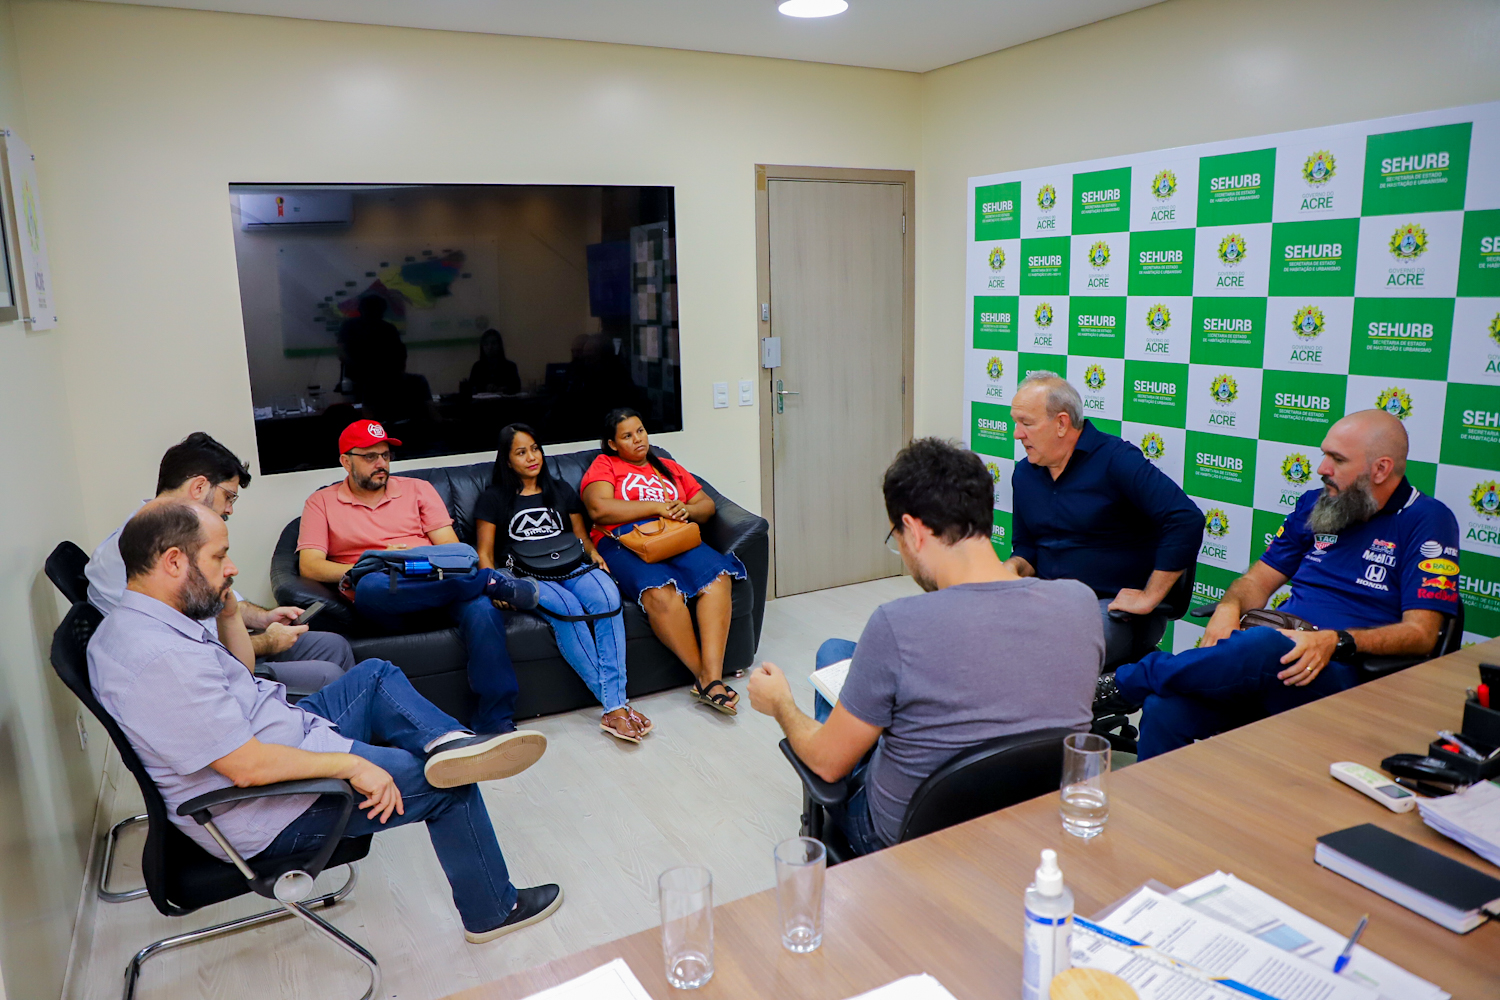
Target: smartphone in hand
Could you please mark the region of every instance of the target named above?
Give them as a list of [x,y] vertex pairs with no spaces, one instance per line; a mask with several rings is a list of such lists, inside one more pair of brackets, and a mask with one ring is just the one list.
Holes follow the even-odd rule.
[[327,606],[327,602],[321,601],[316,601],[291,623],[295,626],[307,625],[309,621]]

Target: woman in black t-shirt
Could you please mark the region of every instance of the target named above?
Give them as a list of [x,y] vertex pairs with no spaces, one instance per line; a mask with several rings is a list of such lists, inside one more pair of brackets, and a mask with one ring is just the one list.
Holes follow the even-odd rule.
[[583,503],[571,485],[550,475],[534,431],[525,424],[511,424],[502,429],[491,485],[482,493],[475,507],[478,555],[482,567],[508,567],[519,575],[533,577],[539,588],[539,610],[552,628],[562,654],[604,707],[601,730],[621,740],[637,743],[653,728],[649,719],[629,707],[626,700],[625,636],[619,591],[585,528]]

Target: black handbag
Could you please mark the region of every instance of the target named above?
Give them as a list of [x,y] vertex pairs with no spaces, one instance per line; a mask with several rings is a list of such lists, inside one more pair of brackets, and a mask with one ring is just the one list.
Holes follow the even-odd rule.
[[565,580],[585,570],[586,564],[591,565],[581,540],[572,532],[560,532],[550,537],[511,541],[508,557],[509,566],[518,575],[553,581]]

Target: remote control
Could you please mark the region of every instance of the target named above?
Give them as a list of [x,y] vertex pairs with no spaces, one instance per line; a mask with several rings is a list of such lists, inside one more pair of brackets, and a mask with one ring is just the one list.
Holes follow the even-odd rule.
[[1394,812],[1407,812],[1415,807],[1416,799],[1412,792],[1395,784],[1385,776],[1365,766],[1352,762],[1339,762],[1330,765],[1330,773],[1333,777],[1368,796]]

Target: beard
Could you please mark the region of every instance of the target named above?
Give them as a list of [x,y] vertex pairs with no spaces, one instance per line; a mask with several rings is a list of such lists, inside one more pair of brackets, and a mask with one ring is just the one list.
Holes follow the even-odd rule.
[[384,470],[379,470],[367,476],[362,476],[356,473],[352,473],[352,477],[357,488],[365,492],[376,492],[384,488],[388,480],[388,473]]
[[224,609],[227,603],[226,594],[228,590],[228,583],[222,588],[215,588],[195,565],[190,565],[190,575],[179,595],[181,606],[179,610],[187,617],[196,621],[200,621],[217,617]]
[[1328,488],[1333,485],[1329,477],[1323,477],[1325,488],[1316,501],[1307,518],[1308,527],[1316,534],[1337,534],[1349,525],[1367,521],[1378,512],[1379,506],[1370,489],[1371,482],[1369,474],[1363,474],[1347,487],[1332,494]]

